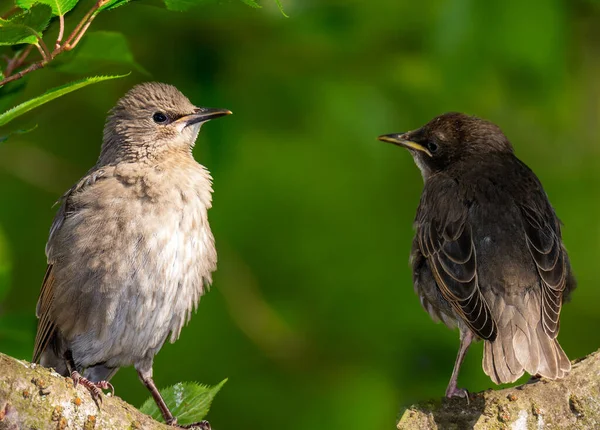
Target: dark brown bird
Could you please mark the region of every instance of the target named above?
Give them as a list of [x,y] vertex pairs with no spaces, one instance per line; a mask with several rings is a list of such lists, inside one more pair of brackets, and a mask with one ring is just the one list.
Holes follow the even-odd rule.
[[536,175],[514,155],[512,146],[499,127],[485,120],[459,113],[447,113],[432,120],[421,128],[407,133],[379,136],[380,140],[393,143],[409,150],[424,179],[424,187],[415,220],[416,231],[411,254],[414,286],[423,306],[433,319],[460,329],[460,347],[445,396],[467,397],[467,391],[456,388],[459,369],[469,346],[473,340],[484,339],[483,370],[496,384],[513,382],[526,372],[552,379],[562,378],[571,370],[571,364],[557,340],[561,307],[576,285],[561,237],[561,225]]
[[173,86],[157,83],[146,83],[135,87],[119,100],[108,116],[100,156],[95,166],[62,197],[60,206],[51,228],[46,250],[48,265],[37,307],[39,322],[33,359],[87,387],[97,401],[102,399],[100,389],[113,388],[108,381],[120,367],[134,365],[141,380],[150,391],[168,424],[175,425],[177,421],[164,402],[152,379],[153,359],[167,339],[174,343],[211,281],[217,258],[213,238],[206,213],[211,206],[212,182],[209,172],[192,157],[192,149],[201,127],[206,121],[232,113],[227,110],[196,107]]

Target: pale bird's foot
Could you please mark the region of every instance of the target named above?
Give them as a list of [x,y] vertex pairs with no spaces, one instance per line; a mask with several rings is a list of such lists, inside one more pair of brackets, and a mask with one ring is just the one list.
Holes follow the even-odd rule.
[[72,371],[71,376],[75,387],[80,384],[88,389],[93,399],[99,407],[102,402],[102,390],[110,390],[113,397],[114,395],[114,387],[107,381],[92,382],[82,376],[76,371]]
[[467,404],[471,403],[470,402],[468,392],[466,389],[459,388],[453,387],[449,387],[446,391],[446,397],[448,398],[457,397],[464,398],[467,400]]
[[181,425],[177,424],[177,421],[175,417],[173,420],[167,423],[168,425],[173,426],[178,428],[187,429],[207,430],[211,430],[211,427],[209,422],[205,420],[199,422],[186,425]]

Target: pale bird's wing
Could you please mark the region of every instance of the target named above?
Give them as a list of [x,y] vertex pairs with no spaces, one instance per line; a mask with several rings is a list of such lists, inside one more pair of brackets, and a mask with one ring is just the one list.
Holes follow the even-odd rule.
[[48,346],[52,339],[56,331],[56,326],[51,318],[51,310],[54,299],[54,289],[55,279],[52,272],[55,262],[53,256],[53,248],[55,239],[63,224],[66,218],[73,215],[77,210],[72,204],[71,197],[76,193],[92,185],[104,176],[104,170],[101,169],[97,170],[93,169],[85,176],[73,187],[64,194],[59,201],[60,207],[55,217],[51,227],[48,241],[46,247],[46,252],[48,264],[45,276],[42,285],[36,309],[36,315],[39,319],[33,354],[33,362],[38,363],[43,352]]
[[47,347],[55,332],[56,327],[50,319],[50,310],[53,300],[53,290],[54,278],[52,275],[52,264],[48,264],[45,276],[42,285],[36,311],[36,315],[39,319],[32,361],[35,363],[39,363],[42,353]]

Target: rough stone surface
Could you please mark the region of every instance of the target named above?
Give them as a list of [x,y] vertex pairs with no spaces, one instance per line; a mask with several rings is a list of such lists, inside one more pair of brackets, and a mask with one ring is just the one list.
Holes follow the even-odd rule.
[[100,408],[95,404],[86,388],[79,386],[75,388],[70,378],[65,378],[50,370],[34,364],[12,358],[0,353],[0,430],[36,429],[41,430],[51,429],[122,430],[136,429],[167,430],[173,428],[159,423],[117,397],[103,396],[103,401]]
[[577,430],[600,429],[600,350],[582,359],[574,361],[572,371],[568,377],[560,381],[539,380],[520,386],[495,391],[490,390],[470,395],[469,404],[465,399],[457,398],[425,402],[410,406],[401,412],[397,430],[427,430],[431,429],[450,430],[472,429],[477,430],[537,430],[568,429]]

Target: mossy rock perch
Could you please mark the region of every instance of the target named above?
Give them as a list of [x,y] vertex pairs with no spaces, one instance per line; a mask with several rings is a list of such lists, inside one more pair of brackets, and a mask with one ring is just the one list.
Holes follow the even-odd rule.
[[34,364],[12,358],[0,353],[0,430],[34,429],[39,430],[53,429],[117,430],[168,430],[173,428],[157,422],[117,397],[103,396],[101,409],[95,404],[86,388],[82,386],[74,387],[71,379],[63,377],[50,370]]
[[411,406],[401,413],[401,417],[397,425],[398,430],[423,430],[427,429],[454,430],[470,429],[479,430],[498,430],[502,429],[519,430],[548,430],[561,429],[580,430],[600,429],[600,350],[573,363],[572,371],[567,378],[557,381],[539,380],[520,386],[495,391],[489,390],[471,395],[469,404],[462,398],[445,399],[440,402],[425,402]]

